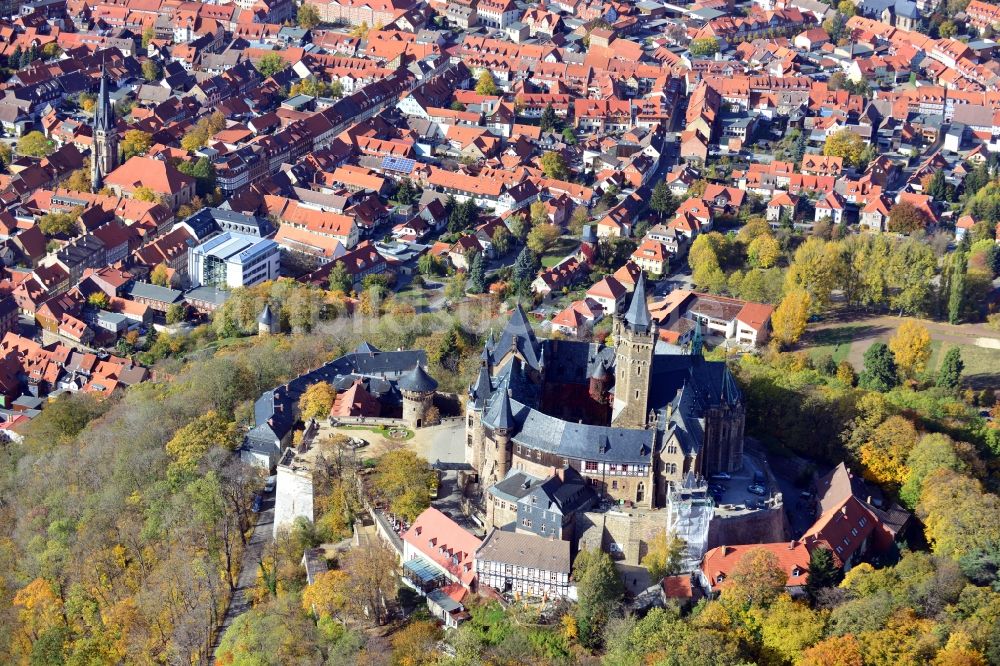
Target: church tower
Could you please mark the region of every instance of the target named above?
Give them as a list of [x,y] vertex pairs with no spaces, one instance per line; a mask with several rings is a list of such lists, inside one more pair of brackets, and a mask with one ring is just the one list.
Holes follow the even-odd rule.
[[628,309],[624,316],[616,317],[614,333],[615,343],[615,382],[612,426],[627,428],[645,428],[649,420],[649,396],[651,371],[657,332],[646,302],[646,291],[644,274],[640,274]]
[[97,192],[101,189],[105,177],[119,166],[119,154],[118,137],[114,113],[110,103],[106,72],[102,64],[100,88],[99,94],[95,110],[93,132],[93,147],[91,155],[91,184],[93,191]]

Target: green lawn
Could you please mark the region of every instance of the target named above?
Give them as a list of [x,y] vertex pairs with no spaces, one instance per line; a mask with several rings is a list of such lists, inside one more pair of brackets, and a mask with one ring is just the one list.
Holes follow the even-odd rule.
[[849,325],[845,326],[809,332],[803,340],[803,345],[814,360],[821,358],[829,354],[836,363],[846,359],[853,340],[865,332],[870,327],[862,325]]
[[[972,345],[961,345],[961,354],[964,365],[963,376],[963,384],[975,389],[990,388],[995,388],[1000,379],[1000,350],[980,347]],[[947,351],[955,343],[946,342],[940,344],[933,354],[929,364],[931,368],[937,370]]]
[[577,240],[570,238],[560,238],[560,240],[547,252],[541,257],[541,265],[546,268],[550,268],[558,263],[568,256],[570,252],[576,249],[579,243]]

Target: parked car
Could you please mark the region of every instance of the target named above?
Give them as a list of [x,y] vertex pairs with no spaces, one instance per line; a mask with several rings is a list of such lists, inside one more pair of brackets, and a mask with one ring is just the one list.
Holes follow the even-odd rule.
[[723,472],[718,473],[714,474],[709,477],[713,480],[731,480],[731,475],[727,473]]
[[271,475],[266,479],[264,487],[264,491],[269,493],[274,491],[276,486],[276,475]]
[[752,484],[747,487],[748,492],[759,496],[763,496],[767,494],[767,491],[765,487],[759,484]]
[[753,483],[757,485],[761,485],[765,483],[766,477],[763,472],[759,471],[755,471],[753,475]]

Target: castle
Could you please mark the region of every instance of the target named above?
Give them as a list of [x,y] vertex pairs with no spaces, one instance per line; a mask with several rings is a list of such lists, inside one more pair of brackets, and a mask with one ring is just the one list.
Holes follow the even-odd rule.
[[544,479],[569,466],[601,496],[624,504],[646,508],[664,508],[671,487],[679,487],[689,472],[697,477],[737,471],[742,467],[745,408],[743,396],[725,363],[704,360],[699,326],[688,351],[663,343],[647,305],[645,281],[640,276],[627,312],[614,318],[613,345],[549,339],[538,341],[519,304],[498,340],[488,339],[482,354],[478,377],[470,387],[466,413],[466,460],[479,473],[481,486],[486,490],[514,473]]

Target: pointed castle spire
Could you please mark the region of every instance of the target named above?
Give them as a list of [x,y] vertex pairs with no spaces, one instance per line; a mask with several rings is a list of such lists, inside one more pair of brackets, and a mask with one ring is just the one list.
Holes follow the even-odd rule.
[[646,289],[644,273],[640,273],[639,279],[636,284],[632,299],[624,318],[625,322],[633,331],[644,333],[648,332],[652,326],[652,318],[646,300]]
[[108,80],[106,69],[102,61],[100,87],[95,110],[93,129],[93,141],[91,153],[91,188],[96,192],[101,189],[105,177],[113,171],[119,165],[118,138],[114,111],[110,103]]
[[691,344],[691,355],[698,356],[702,356],[703,352],[703,340],[701,324],[700,320],[695,319],[695,329]]

